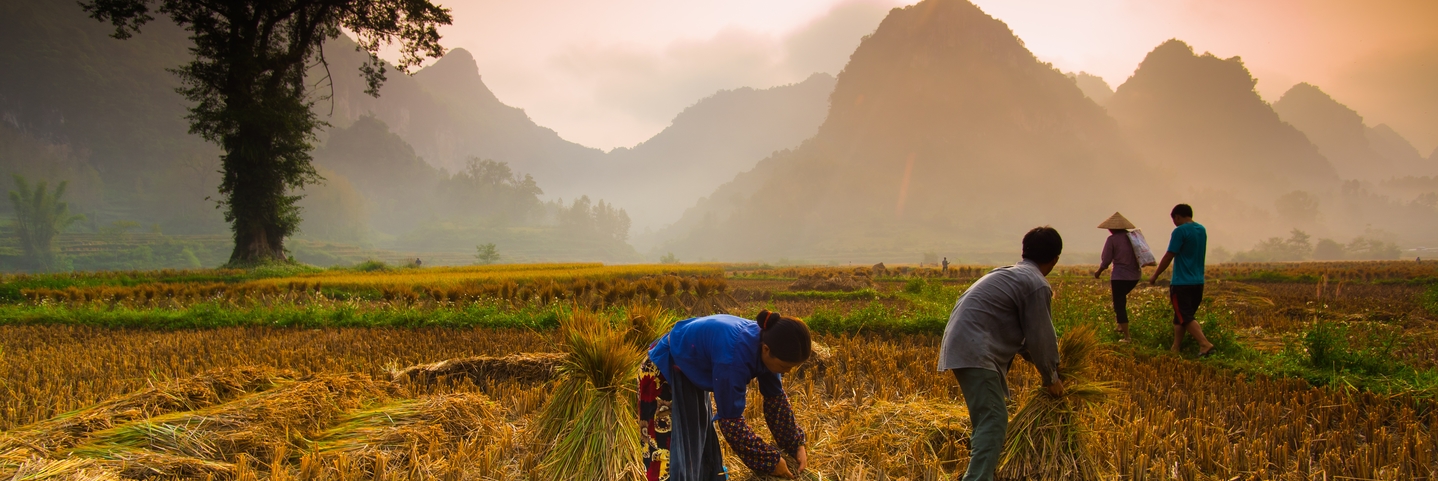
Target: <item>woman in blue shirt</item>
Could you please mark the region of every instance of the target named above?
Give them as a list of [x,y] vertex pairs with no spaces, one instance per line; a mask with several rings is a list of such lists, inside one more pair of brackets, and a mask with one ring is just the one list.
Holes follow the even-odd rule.
[[[764,310],[753,321],[723,314],[680,321],[652,346],[641,370],[639,396],[642,433],[648,447],[645,459],[648,480],[703,481],[728,479],[717,434],[721,431],[732,449],[752,471],[788,478],[803,470],[807,461],[805,434],[796,422],[781,383],[781,376],[806,361],[811,353],[810,333],[803,321]],[[743,418],[748,383],[756,378],[764,401],[763,414],[777,445],[767,444],[752,431]],[[781,456],[781,452],[793,456],[798,466],[789,466]]]

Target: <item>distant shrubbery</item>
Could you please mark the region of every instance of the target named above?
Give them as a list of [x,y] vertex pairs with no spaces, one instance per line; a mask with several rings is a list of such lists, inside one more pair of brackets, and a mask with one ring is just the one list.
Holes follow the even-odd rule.
[[1396,243],[1369,236],[1358,236],[1346,245],[1330,239],[1320,239],[1315,246],[1311,241],[1311,236],[1302,230],[1293,229],[1288,238],[1273,237],[1259,243],[1252,250],[1235,253],[1230,260],[1234,262],[1277,262],[1311,260],[1388,260],[1400,258],[1401,250]]

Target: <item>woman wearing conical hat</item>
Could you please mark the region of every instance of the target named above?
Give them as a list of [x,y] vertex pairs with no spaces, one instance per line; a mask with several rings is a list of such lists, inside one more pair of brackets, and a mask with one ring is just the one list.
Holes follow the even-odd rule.
[[1130,340],[1129,321],[1126,306],[1127,295],[1134,289],[1143,275],[1128,232],[1136,227],[1119,213],[1115,212],[1112,216],[1098,226],[1111,232],[1104,245],[1101,256],[1101,265],[1093,275],[1097,279],[1112,264],[1113,270],[1110,277],[1111,281],[1113,308],[1116,316],[1118,332],[1122,335],[1124,341]]

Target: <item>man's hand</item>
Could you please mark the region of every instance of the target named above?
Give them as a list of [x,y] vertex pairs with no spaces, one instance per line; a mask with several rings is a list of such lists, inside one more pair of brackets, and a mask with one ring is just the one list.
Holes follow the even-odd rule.
[[797,451],[796,458],[798,464],[796,472],[801,473],[806,469],[807,465],[807,452],[805,446],[800,446]]
[[1102,272],[1100,269],[1099,271],[1095,271],[1093,275],[1095,279],[1099,279]]
[[1049,394],[1055,397],[1059,397],[1063,395],[1064,391],[1064,385],[1061,380],[1057,380],[1048,386],[1047,385],[1047,390]]
[[789,479],[793,478],[793,476],[787,467],[785,460],[781,457],[775,469],[772,474],[773,476],[783,478]]

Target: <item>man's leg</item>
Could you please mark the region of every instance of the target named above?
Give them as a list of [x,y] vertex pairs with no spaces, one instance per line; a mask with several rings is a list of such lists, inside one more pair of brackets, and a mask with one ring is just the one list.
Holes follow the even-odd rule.
[[964,396],[973,430],[970,439],[970,461],[962,481],[993,481],[1003,445],[1008,421],[1005,400],[1006,395],[999,372],[978,368],[965,368],[952,370],[959,383]]
[[1205,336],[1201,326],[1196,320],[1196,312],[1201,304],[1204,286],[1201,284],[1192,286],[1184,286],[1186,291],[1180,300],[1180,305],[1189,321],[1185,327],[1187,331],[1199,344],[1199,353],[1205,353],[1212,349],[1213,345]]
[[1186,327],[1187,331],[1198,343],[1200,347],[1200,353],[1205,353],[1212,349],[1214,346],[1206,337],[1200,325],[1197,321],[1190,321]]
[[1213,345],[1205,336],[1200,325],[1196,320],[1196,311],[1202,300],[1203,285],[1187,285],[1183,286],[1170,286],[1170,297],[1171,305],[1174,311],[1174,342],[1171,349],[1174,353],[1179,351],[1183,334],[1187,332],[1198,342],[1200,354],[1205,353],[1212,349]]

